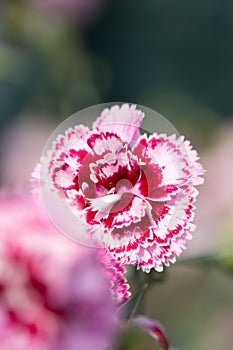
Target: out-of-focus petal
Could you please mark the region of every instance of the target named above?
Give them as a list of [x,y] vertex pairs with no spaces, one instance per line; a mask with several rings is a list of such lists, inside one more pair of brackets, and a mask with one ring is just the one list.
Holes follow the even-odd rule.
[[63,237],[51,224],[45,215],[40,205],[27,196],[16,195],[0,192],[0,292],[1,296],[0,311],[0,335],[1,349],[6,350],[55,350],[79,349],[84,350],[103,350],[109,345],[114,345],[115,325],[114,313],[116,307],[128,299],[129,295],[127,282],[124,276],[125,270],[120,263],[113,261],[108,251],[102,251],[101,259],[96,250],[79,245]]
[[165,330],[161,324],[157,321],[156,321],[144,316],[137,316],[132,320],[133,324],[137,325],[151,335],[151,336],[157,340],[161,350],[169,350],[169,345],[168,338],[166,334]]
[[105,271],[108,277],[108,280],[110,284],[110,288],[112,295],[113,299],[115,302],[117,306],[119,306],[128,300],[131,294],[129,291],[130,286],[129,285],[125,276],[126,272],[126,270],[124,266],[114,259],[112,257],[106,249],[100,249],[98,253],[98,256],[103,265]]

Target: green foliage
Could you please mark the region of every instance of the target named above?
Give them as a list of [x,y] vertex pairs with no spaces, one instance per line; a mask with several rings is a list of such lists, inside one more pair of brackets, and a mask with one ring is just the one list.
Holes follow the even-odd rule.
[[119,310],[119,311],[123,316],[127,323],[130,324],[131,320],[134,315],[139,304],[144,296],[145,293],[149,285],[147,284],[145,284],[142,288],[125,303]]

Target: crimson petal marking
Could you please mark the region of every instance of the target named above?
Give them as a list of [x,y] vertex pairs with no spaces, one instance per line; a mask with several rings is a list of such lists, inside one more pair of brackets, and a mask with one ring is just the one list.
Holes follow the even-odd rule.
[[157,222],[162,220],[166,214],[167,215],[169,213],[170,209],[166,204],[166,202],[159,202],[149,201],[151,208],[151,214],[154,220],[155,221]]
[[115,204],[116,203],[121,199],[121,196],[118,194],[110,194],[102,197],[91,199],[90,201],[92,209],[97,212],[95,216],[95,220],[99,221],[104,218],[106,218],[108,217],[111,210]]
[[101,211],[103,210],[110,205],[111,207],[122,198],[121,197],[119,194],[111,194],[102,197],[96,198],[90,200],[92,208],[95,210],[99,210]]
[[88,150],[84,149],[82,149],[76,150],[72,148],[72,149],[67,150],[67,154],[65,158],[64,159],[65,163],[71,167],[71,168],[75,170],[79,170],[82,164],[82,162],[88,153]]
[[163,264],[167,266],[176,261],[176,257],[179,256],[186,246],[186,241],[192,238],[191,232],[194,230],[195,226],[191,223],[194,215],[193,211],[194,207],[192,203],[196,200],[197,192],[194,188],[190,196],[191,197],[181,197],[178,207],[174,206],[173,200],[169,206],[169,201],[164,205],[155,226],[151,228],[148,222],[146,226],[141,226],[141,233],[139,237],[133,234],[131,226],[127,227],[131,240],[124,244],[122,239],[121,245],[109,248],[115,258],[120,260],[123,264],[137,264],[143,271],[148,272],[153,268],[160,272],[163,270]]
[[72,185],[74,186],[73,182],[75,177],[75,172],[69,167],[65,170],[61,169],[57,170],[54,171],[54,183],[57,187],[59,189],[68,189],[72,187]]
[[80,149],[82,150],[69,149],[63,159],[62,162],[59,162],[59,166],[54,164],[53,172],[52,177],[54,181],[54,185],[55,185],[57,189],[68,189],[75,188],[79,191],[79,185],[76,180],[77,173],[80,168],[82,165],[82,161],[85,157],[87,154],[87,150]]
[[[154,134],[148,138],[145,134],[138,140],[139,147],[136,146],[133,150],[134,154],[139,152],[141,153],[141,158],[144,154],[144,158],[148,160],[149,159],[151,164],[157,164],[162,171],[163,180],[163,184],[167,185],[170,184],[176,185],[179,184],[179,179],[181,175],[178,167],[177,166],[186,166],[186,162],[184,165],[182,157],[178,156],[177,155],[173,148],[175,144],[172,144],[172,148],[165,138],[163,138]],[[145,148],[142,153],[141,147],[144,146]]]
[[139,181],[139,189],[142,195],[146,197],[153,198],[160,198],[165,196],[164,190],[163,192],[158,194],[159,190],[160,185],[161,187],[162,181],[162,171],[158,165],[159,164],[148,164],[141,166],[141,177]]
[[[133,223],[141,221],[142,217],[144,217],[146,213],[147,206],[145,201],[138,197],[129,194],[125,194],[119,202],[118,207],[113,207],[107,218],[102,221],[104,227],[111,230],[115,228],[120,228],[131,225]],[[123,201],[123,203],[120,202]]]
[[88,139],[87,142],[90,148],[94,150],[95,153],[99,155],[104,154],[107,152],[111,152],[114,153],[120,150],[123,146],[123,144],[121,140],[118,135],[112,132],[102,132],[98,133],[92,133]]
[[[112,236],[112,231],[117,231],[118,228],[122,239],[124,235],[125,228],[123,232],[121,227],[133,226],[136,222],[140,227],[140,223],[144,216],[145,216],[147,207],[145,201],[135,196],[132,196],[130,201],[126,200],[127,201],[120,206],[122,206],[121,210],[117,211],[115,210],[114,205],[107,216],[106,212],[110,206],[104,210],[100,210],[90,207],[85,208],[85,215],[87,223],[93,225],[97,225],[98,227],[102,227],[106,229],[105,236],[105,242],[104,243],[108,242],[110,247],[114,244],[114,233]],[[128,242],[130,237],[128,237],[127,240]],[[124,205],[126,202],[126,206]]]
[[[64,135],[59,135],[53,143],[52,148],[42,159],[43,166],[41,169],[41,182],[46,184],[52,191],[57,190],[61,190],[63,182],[68,189],[70,187],[67,181],[69,176],[72,177],[71,174],[73,170],[68,168],[69,167],[65,160],[66,159],[72,166],[71,168],[74,166],[75,162],[72,162],[72,157],[75,151],[80,152],[87,152],[91,150],[87,144],[86,141],[90,134],[90,130],[86,127],[82,125],[77,126],[66,131]],[[66,177],[65,172],[68,172],[67,176]],[[81,153],[78,155],[81,156]]]
[[180,141],[175,139],[175,136],[168,137],[165,135],[160,135],[154,134],[148,137],[146,135],[142,135],[139,139],[137,144],[133,150],[133,153],[150,160],[153,164],[157,164],[162,169],[163,183],[165,185],[177,185],[181,184],[181,179],[190,179],[192,175],[190,167],[191,163],[189,159],[185,148]]
[[109,109],[108,108],[104,109],[100,116],[93,125],[93,129],[100,131],[110,131],[118,134],[122,141],[129,144],[134,141],[139,137],[139,128],[144,117],[144,113],[136,108],[136,105],[123,104],[122,106],[117,106],[119,105],[114,106]]
[[[185,249],[186,241],[192,238],[191,232],[194,230],[194,226],[191,222],[193,219],[193,207],[192,203],[195,199],[195,193],[193,193],[191,198],[183,198],[182,203],[175,209],[171,207],[167,214],[168,215],[163,215],[162,219],[158,221],[157,226],[152,228],[151,229],[153,233],[153,238],[146,241],[141,246],[148,250],[148,245],[150,246],[149,250],[151,254],[153,263],[157,264],[158,260],[168,266],[169,262],[175,262],[175,257],[180,255],[183,249]],[[148,267],[147,262],[143,261],[141,263]],[[162,247],[164,248],[162,255],[159,252]],[[160,265],[159,269],[162,269],[162,266]],[[174,210],[175,214],[170,211]],[[171,219],[173,215],[173,221]]]
[[167,137],[166,135],[155,136],[155,139],[152,135],[149,139],[148,151],[156,151],[156,160],[158,151],[158,158],[159,162],[164,163],[166,176],[168,176],[168,174],[171,170],[171,164],[165,161],[162,156],[164,152],[165,154],[170,154],[171,158],[178,168],[181,178],[183,182],[190,182],[192,186],[201,184],[204,181],[199,177],[205,173],[201,165],[197,161],[198,159],[196,151],[193,151],[190,145],[189,141],[185,141],[183,135],[176,139],[175,135]]
[[119,153],[115,154],[106,154],[103,158],[99,160],[94,163],[90,164],[91,176],[92,181],[100,184],[106,188],[106,189],[111,190],[111,188],[116,187],[119,181],[123,179],[128,180],[133,187],[135,185],[140,175],[140,167],[132,157],[130,152],[123,148]]
[[141,176],[140,180],[138,184],[138,188],[142,195],[143,195],[149,199],[153,200],[163,200],[170,199],[171,195],[173,195],[178,192],[177,179],[172,182],[174,183],[167,183],[164,179],[163,174],[164,170],[164,166],[158,163],[155,163],[155,159],[149,154],[145,147],[148,147],[147,139],[142,137],[132,150],[133,154],[138,158],[143,165],[141,167],[142,173],[141,171]]
[[124,264],[133,263],[131,264],[136,264],[138,260],[138,255],[140,248],[141,244],[148,238],[152,238],[153,235],[148,228],[151,224],[149,219],[147,215],[145,215],[140,222],[134,222],[130,225],[125,227],[123,231],[121,228],[114,228],[110,234],[108,231],[104,238],[104,242],[109,248],[109,250],[115,259],[120,261]]
[[[162,263],[169,267],[169,262],[174,263],[176,260],[176,256],[179,256],[186,246],[186,241],[191,239],[192,237],[191,233],[194,229],[194,225],[190,222],[193,218],[193,206],[189,204],[186,208],[184,208],[181,217],[177,216],[173,228],[169,228],[169,216],[171,215],[166,216],[166,219],[165,223],[163,219],[158,223],[158,227],[151,229],[153,233],[153,239],[148,239],[143,249],[145,249],[150,252],[151,256],[151,263],[155,265],[155,269],[162,272],[163,268]],[[148,266],[148,262],[142,259],[139,264],[144,271],[148,272],[151,268]],[[161,235],[163,232],[167,233]],[[166,221],[168,221],[167,225]]]
[[66,191],[67,199],[67,200],[70,205],[72,209],[79,218],[80,216],[80,210],[83,210],[86,206],[86,201],[84,196],[83,195],[82,191],[78,191],[75,189],[69,189]]
[[79,149],[85,149],[90,150],[88,146],[86,141],[89,136],[90,132],[89,128],[86,127],[82,125],[78,125],[73,128],[69,128],[65,133],[65,135],[59,135],[55,141],[53,142],[52,149],[49,155],[49,159],[51,163],[55,162],[59,160],[62,161],[68,150],[73,148],[74,149],[78,150]]

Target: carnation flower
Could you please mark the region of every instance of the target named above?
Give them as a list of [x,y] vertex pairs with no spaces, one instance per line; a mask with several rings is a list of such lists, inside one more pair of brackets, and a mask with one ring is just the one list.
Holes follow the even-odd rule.
[[185,247],[186,241],[192,237],[191,233],[195,227],[192,223],[194,205],[198,192],[195,187],[204,181],[200,177],[203,173],[202,167],[198,162],[198,154],[183,137],[169,136],[165,134],[140,134],[140,127],[145,114],[134,105],[122,104],[104,110],[91,129],[81,125],[68,129],[65,134],[57,136],[52,148],[43,159],[41,175],[37,172],[33,174],[37,183],[39,175],[41,176],[41,185],[45,184],[49,190],[63,200],[74,214],[78,221],[85,225],[86,234],[93,238],[93,242],[97,239],[107,248],[115,259],[123,264],[135,264],[144,271],[149,272],[151,268],[162,271],[164,265],[168,266],[170,262],[174,263],[177,257]]
[[71,350],[75,349],[84,350],[103,350],[112,345],[116,325],[114,315],[117,306],[127,299],[129,294],[124,274],[125,270],[102,250],[98,252],[98,259],[95,249],[85,247],[75,244],[61,235],[48,220],[43,211],[29,197],[5,194],[1,193],[0,199],[0,341],[2,350]]

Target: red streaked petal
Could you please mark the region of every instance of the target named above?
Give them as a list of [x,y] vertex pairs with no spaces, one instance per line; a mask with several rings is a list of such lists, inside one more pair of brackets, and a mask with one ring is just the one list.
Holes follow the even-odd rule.
[[114,153],[120,150],[123,146],[123,144],[119,136],[115,133],[106,131],[107,132],[93,133],[91,134],[87,141],[87,143],[89,146],[95,153],[100,155],[105,153],[108,152]]
[[133,186],[135,185],[140,175],[140,167],[132,157],[130,153],[126,149],[122,149],[119,153],[113,153],[105,155],[102,159],[97,161],[90,164],[91,176],[93,181],[100,184],[106,188],[107,190],[111,190],[111,188],[116,187],[119,181],[126,180]]
[[146,215],[146,204],[144,200],[131,194],[126,193],[122,197],[120,201],[113,206],[107,218],[103,219],[102,223],[104,227],[111,230],[114,228],[123,228],[124,226],[128,226],[136,222],[140,222],[142,217]]

